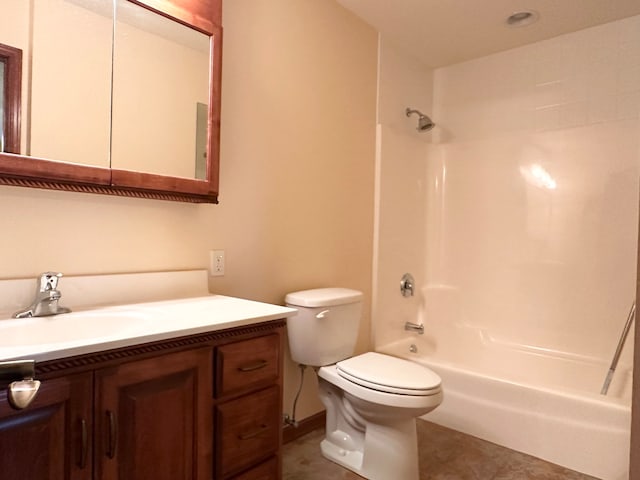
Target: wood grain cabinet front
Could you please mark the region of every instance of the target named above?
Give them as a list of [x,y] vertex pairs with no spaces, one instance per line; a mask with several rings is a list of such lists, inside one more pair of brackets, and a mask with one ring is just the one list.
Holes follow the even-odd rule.
[[33,403],[23,410],[15,410],[8,404],[6,389],[0,391],[0,478],[10,480],[44,479],[49,480],[90,480],[92,476],[91,452],[92,410],[92,375],[85,373],[43,382]]
[[202,348],[123,364],[96,372],[96,474],[96,480],[129,480],[142,479],[165,480],[210,480],[212,466],[211,397],[212,355],[211,348]]
[[250,469],[236,476],[232,477],[235,480],[273,480],[279,478],[278,473],[278,461],[277,457],[272,457],[257,466]]
[[275,383],[278,379],[280,374],[280,340],[278,334],[272,334],[258,337],[221,346],[217,350],[216,360],[217,372],[217,396],[220,397],[243,391],[254,390],[258,387]]
[[36,376],[42,383],[34,402],[24,410],[14,410],[7,401],[6,385],[0,385],[0,480],[225,480],[233,478],[244,480],[275,480],[281,477],[282,361],[283,319],[255,325],[205,333],[44,362],[36,363]]
[[215,417],[216,431],[216,479],[276,479],[281,477],[281,464],[280,451],[282,443],[282,330],[278,329],[270,334],[255,337],[219,346],[216,351],[216,413]]
[[218,405],[216,418],[218,427],[219,453],[218,469],[221,477],[226,478],[271,455],[277,453],[280,423],[278,403],[280,397],[276,386]]

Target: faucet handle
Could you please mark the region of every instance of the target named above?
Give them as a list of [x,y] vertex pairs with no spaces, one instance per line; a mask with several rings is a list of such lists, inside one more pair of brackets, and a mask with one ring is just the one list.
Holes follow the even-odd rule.
[[44,292],[54,290],[56,290],[59,279],[64,275],[58,272],[45,272],[40,275],[39,292]]
[[405,297],[414,296],[414,289],[415,281],[413,277],[410,273],[405,273],[402,277],[400,284],[400,288],[401,294]]

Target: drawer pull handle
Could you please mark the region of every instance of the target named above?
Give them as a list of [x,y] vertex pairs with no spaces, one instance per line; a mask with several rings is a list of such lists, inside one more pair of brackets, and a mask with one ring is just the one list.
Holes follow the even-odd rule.
[[79,463],[78,465],[80,469],[85,469],[86,465],[88,450],[88,438],[87,423],[84,418],[80,420],[81,428],[81,449]]
[[107,410],[106,414],[108,418],[109,425],[108,448],[106,453],[108,458],[112,459],[116,456],[117,442],[117,429],[116,416],[114,412],[108,411]]
[[238,435],[239,440],[247,440],[258,436],[265,432],[269,427],[265,424],[261,424],[257,429],[248,433]]
[[256,362],[251,364],[239,367],[237,368],[241,372],[249,372],[261,369],[267,366],[268,365],[268,361],[264,360],[260,360]]

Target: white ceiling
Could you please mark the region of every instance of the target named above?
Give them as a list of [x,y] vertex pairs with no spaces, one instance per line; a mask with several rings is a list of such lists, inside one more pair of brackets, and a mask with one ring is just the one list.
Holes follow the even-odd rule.
[[[352,11],[381,32],[382,36],[431,67],[444,66],[520,46],[619,19],[640,14],[640,0],[337,0],[339,4]],[[539,21],[527,27],[514,28],[506,26],[506,18],[513,13],[527,9],[537,11],[540,16]]]

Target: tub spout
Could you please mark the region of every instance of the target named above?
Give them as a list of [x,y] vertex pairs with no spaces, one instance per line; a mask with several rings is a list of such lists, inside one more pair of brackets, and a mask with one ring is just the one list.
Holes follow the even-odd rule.
[[424,325],[410,322],[405,322],[405,324],[404,329],[407,331],[411,331],[416,332],[420,334],[424,334]]

